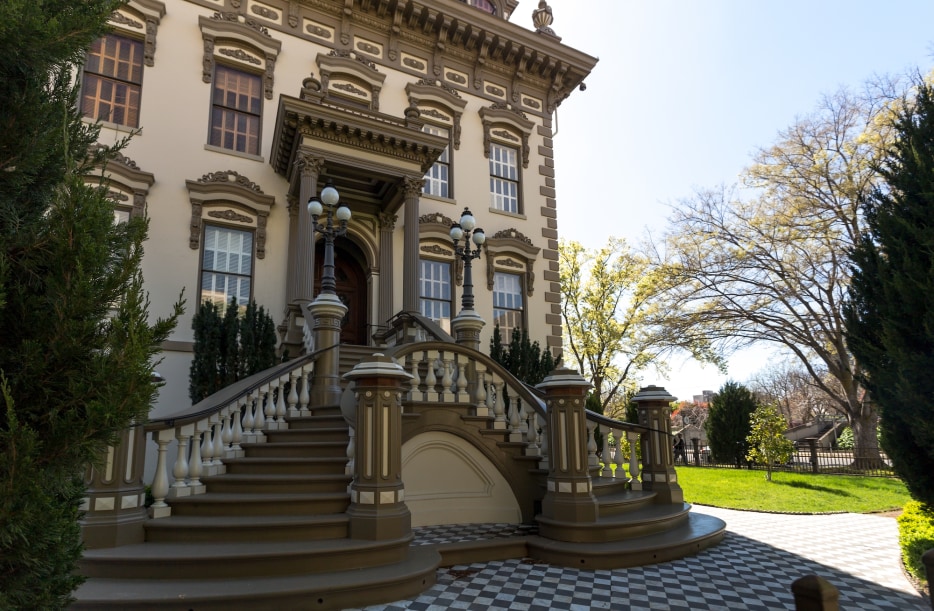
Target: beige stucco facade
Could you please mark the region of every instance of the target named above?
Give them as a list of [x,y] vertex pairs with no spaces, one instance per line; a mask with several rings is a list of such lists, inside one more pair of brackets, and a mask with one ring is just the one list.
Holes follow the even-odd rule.
[[[305,202],[331,180],[353,213],[346,237],[336,239],[337,257],[353,260],[359,271],[355,285],[367,342],[396,313],[419,308],[418,259],[423,257],[451,264],[451,314],[461,311],[462,275],[446,231],[468,206],[488,237],[481,258],[473,262],[475,310],[486,322],[479,341],[485,351],[493,331],[493,273],[513,274],[521,280],[524,324],[532,339],[561,352],[557,257],[557,206],[554,180],[552,112],[584,79],[597,60],[560,43],[545,19],[533,24],[532,7],[506,20],[517,4],[510,0],[494,1],[496,15],[456,0],[131,0],[112,20],[116,34],[144,42],[146,55],[139,106],[139,127],[124,151],[125,159],[107,170],[123,169],[123,188],[112,178],[112,190],[151,220],[143,267],[153,316],[167,313],[183,289],[187,312],[165,348],[159,370],[167,379],[153,416],[174,412],[188,404],[187,387],[192,345],[191,319],[199,299],[205,227],[234,228],[252,233],[251,297],[271,312],[292,355],[300,348],[300,302],[313,299],[314,247]],[[258,154],[241,152],[210,144],[213,81],[218,65],[260,76],[262,85]],[[517,152],[519,203],[515,213],[495,208],[491,198],[490,148],[500,143]],[[448,145],[450,198],[421,193],[420,180]],[[132,129],[104,121],[100,141],[110,144],[129,134]],[[449,130],[449,139],[423,132],[425,123]]]

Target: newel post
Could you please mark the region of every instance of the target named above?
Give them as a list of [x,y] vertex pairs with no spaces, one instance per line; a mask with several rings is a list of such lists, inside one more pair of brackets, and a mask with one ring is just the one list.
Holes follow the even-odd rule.
[[355,383],[356,405],[355,415],[355,474],[350,486],[351,504],[347,511],[350,518],[350,536],[355,539],[378,540],[396,539],[407,536],[411,531],[411,514],[404,501],[404,488],[401,475],[402,415],[402,393],[411,376],[389,357],[376,353],[342,377]]
[[639,424],[650,429],[647,435],[642,436],[646,443],[642,450],[642,480],[644,489],[655,492],[659,502],[668,504],[683,503],[683,492],[678,483],[673,463],[673,451],[671,439],[670,402],[677,400],[662,387],[651,385],[641,389],[631,400],[638,404]]
[[585,397],[591,386],[576,370],[563,368],[554,370],[538,387],[546,393],[548,446],[551,453],[546,493],[542,502],[542,514],[547,519],[563,522],[583,523],[596,521],[598,516],[598,505],[594,495],[588,462],[588,434],[585,415]]

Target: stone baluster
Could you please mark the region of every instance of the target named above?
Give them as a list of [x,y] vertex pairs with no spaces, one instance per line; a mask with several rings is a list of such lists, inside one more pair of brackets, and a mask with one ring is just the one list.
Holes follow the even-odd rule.
[[265,430],[273,430],[276,428],[277,424],[275,419],[277,410],[275,398],[275,388],[272,382],[266,386],[266,395],[263,413],[264,413]]
[[492,374],[490,374],[486,382],[486,416],[495,420],[495,408],[496,394]]
[[510,409],[508,411],[508,419],[510,432],[508,438],[510,442],[519,442],[524,441],[521,431],[521,402],[518,397],[510,397]]
[[355,446],[356,441],[355,434],[355,430],[354,426],[350,426],[348,430],[349,436],[348,446],[346,451],[347,463],[345,467],[345,475],[354,476],[356,447]]
[[537,412],[532,408],[530,408],[528,416],[528,431],[527,435],[528,443],[525,453],[528,456],[539,456],[540,454],[539,438],[538,427],[539,429]]
[[519,408],[519,418],[520,420],[519,429],[522,436],[523,440],[527,442],[529,430],[529,426],[528,422],[529,416],[529,412],[531,408],[525,401],[521,401],[518,396],[515,399]]
[[426,388],[426,400],[430,400],[431,393],[435,391],[437,380],[435,369],[435,359],[428,357],[427,360],[427,371],[425,380]]
[[191,442],[191,457],[188,470],[189,474],[189,487],[192,494],[199,494],[204,492],[204,484],[199,480],[203,472],[203,464],[201,456],[201,439],[207,424],[205,419],[195,423],[194,433]]
[[218,414],[216,414],[209,419],[213,426],[213,433],[212,470],[212,475],[224,472],[223,465],[224,445],[221,432],[222,426],[222,417]]
[[467,363],[461,361],[458,365],[456,385],[456,399],[459,403],[463,398],[467,397],[466,392],[467,392],[468,382],[466,372]]
[[177,450],[177,455],[173,470],[173,475],[175,479],[171,487],[172,496],[187,496],[189,493],[187,480],[189,469],[188,453],[189,451],[189,442],[194,431],[194,425],[185,425],[176,428]]
[[603,437],[603,468],[600,472],[600,477],[613,477],[613,468],[615,464],[616,455],[619,451],[619,439],[614,431],[608,431]]
[[266,428],[265,409],[266,397],[269,391],[269,385],[264,385],[258,392],[254,410],[254,431],[257,435],[261,435]]
[[420,391],[419,387],[421,384],[421,379],[419,371],[420,360],[418,360],[415,354],[411,354],[411,370],[412,380],[409,392],[409,398],[412,402],[416,400],[416,394]]
[[454,385],[453,376],[454,366],[451,358],[449,357],[442,360],[443,373],[442,376],[442,393],[440,398],[445,402],[453,400]]
[[225,454],[230,451],[233,434],[232,427],[231,406],[229,405],[222,411],[222,416],[221,439]]
[[494,388],[495,394],[493,409],[494,416],[493,429],[502,430],[507,428],[507,421],[505,413],[505,406],[503,394],[504,383],[501,381],[494,380],[492,384]]
[[213,441],[212,434],[213,430],[208,419],[205,419],[205,431],[202,437],[200,450],[200,454],[202,462],[203,475],[212,475],[211,469],[213,452]]
[[241,416],[243,409],[247,401],[247,397],[241,397],[238,401],[232,413],[232,419],[233,425],[231,443],[231,449],[236,457],[242,456],[242,446],[240,445],[243,437],[243,431],[241,421]]
[[631,490],[642,490],[642,483],[639,478],[640,472],[639,460],[637,450],[640,435],[636,432],[627,430],[626,434],[630,447],[629,482]]
[[310,375],[311,373],[309,365],[306,365],[301,368],[300,380],[301,388],[299,397],[300,413],[301,416],[307,416],[311,415],[311,411],[309,407],[310,397]]
[[154,502],[150,509],[150,517],[155,518],[168,517],[171,513],[171,509],[165,501],[169,491],[167,456],[168,445],[174,439],[174,429],[164,429],[153,433],[153,439],[157,446],[157,460],[154,478],[151,488]]
[[540,454],[541,458],[539,462],[539,468],[545,470],[549,469],[550,460],[549,455],[550,447],[548,427],[548,422],[547,418],[537,413],[536,414],[536,420],[541,431],[540,438]]
[[293,417],[297,417],[300,415],[299,406],[299,397],[297,389],[299,375],[295,372],[300,371],[300,367],[298,370],[292,370],[289,374],[289,391],[287,394],[288,416]]
[[626,478],[626,474],[624,466],[623,443],[625,433],[621,430],[613,430],[612,433],[615,443],[614,447],[613,462],[615,466],[614,470],[613,477],[617,479],[622,479]]
[[486,376],[485,369],[480,363],[475,363],[476,373],[476,384],[474,404],[475,404],[475,416],[487,417],[490,415],[487,406]]
[[277,393],[276,414],[277,429],[284,429],[288,427],[285,420],[287,412],[285,394],[285,388],[288,381],[288,376],[284,376],[279,378],[279,385]]
[[244,407],[244,411],[242,421],[243,432],[246,437],[247,442],[252,441],[252,436],[254,433],[254,422],[252,406],[256,396],[256,391],[254,390],[246,397],[246,401]]
[[600,461],[597,455],[598,446],[596,442],[595,432],[597,427],[596,423],[589,420],[585,420],[586,431],[587,435],[588,467],[590,472],[598,471],[600,467],[599,465]]

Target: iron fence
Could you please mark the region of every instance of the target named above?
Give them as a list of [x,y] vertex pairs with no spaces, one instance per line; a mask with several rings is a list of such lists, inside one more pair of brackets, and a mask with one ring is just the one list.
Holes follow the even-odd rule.
[[[815,447],[811,448],[805,447],[797,450],[787,462],[773,465],[773,471],[844,475],[854,475],[888,477],[894,477],[895,475],[888,457],[880,450],[880,460],[857,458],[851,450],[832,450]],[[724,468],[744,468],[756,470],[765,470],[765,465],[750,463],[744,460],[738,464],[718,462],[706,446],[695,450],[689,448],[684,456],[676,456],[675,467],[681,465]]]

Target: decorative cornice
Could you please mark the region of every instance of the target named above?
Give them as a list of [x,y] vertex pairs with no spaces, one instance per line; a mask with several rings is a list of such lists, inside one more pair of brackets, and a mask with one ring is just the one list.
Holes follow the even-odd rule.
[[505,238],[518,240],[524,242],[530,246],[534,246],[530,238],[526,236],[519,231],[513,228],[509,228],[497,232],[490,237],[494,239],[505,239]]
[[233,170],[222,171],[214,172],[203,175],[198,181],[200,183],[223,183],[227,184],[232,183],[251,190],[259,194],[264,194],[259,186],[244,176]]
[[246,223],[252,223],[253,219],[247,216],[239,214],[229,209],[228,210],[220,211],[213,210],[208,212],[207,215],[213,218],[216,218],[228,221]]
[[443,225],[449,228],[455,223],[452,219],[441,213],[430,213],[432,214],[421,215],[419,218],[419,224],[434,223]]
[[115,10],[110,16],[109,21],[114,24],[120,26],[125,26],[137,29],[143,29],[143,23],[135,20]]
[[444,257],[450,257],[454,255],[453,250],[444,248],[439,245],[435,244],[430,244],[426,245],[420,245],[420,251],[426,253]]
[[222,12],[218,11],[210,18],[217,21],[222,21],[236,23],[246,26],[267,37],[271,37],[268,28],[259,22],[252,18],[246,17],[241,21],[239,13],[233,12]]
[[329,52],[328,57],[337,57],[353,59],[375,72],[379,72],[376,63],[365,57],[351,51],[335,49]]

